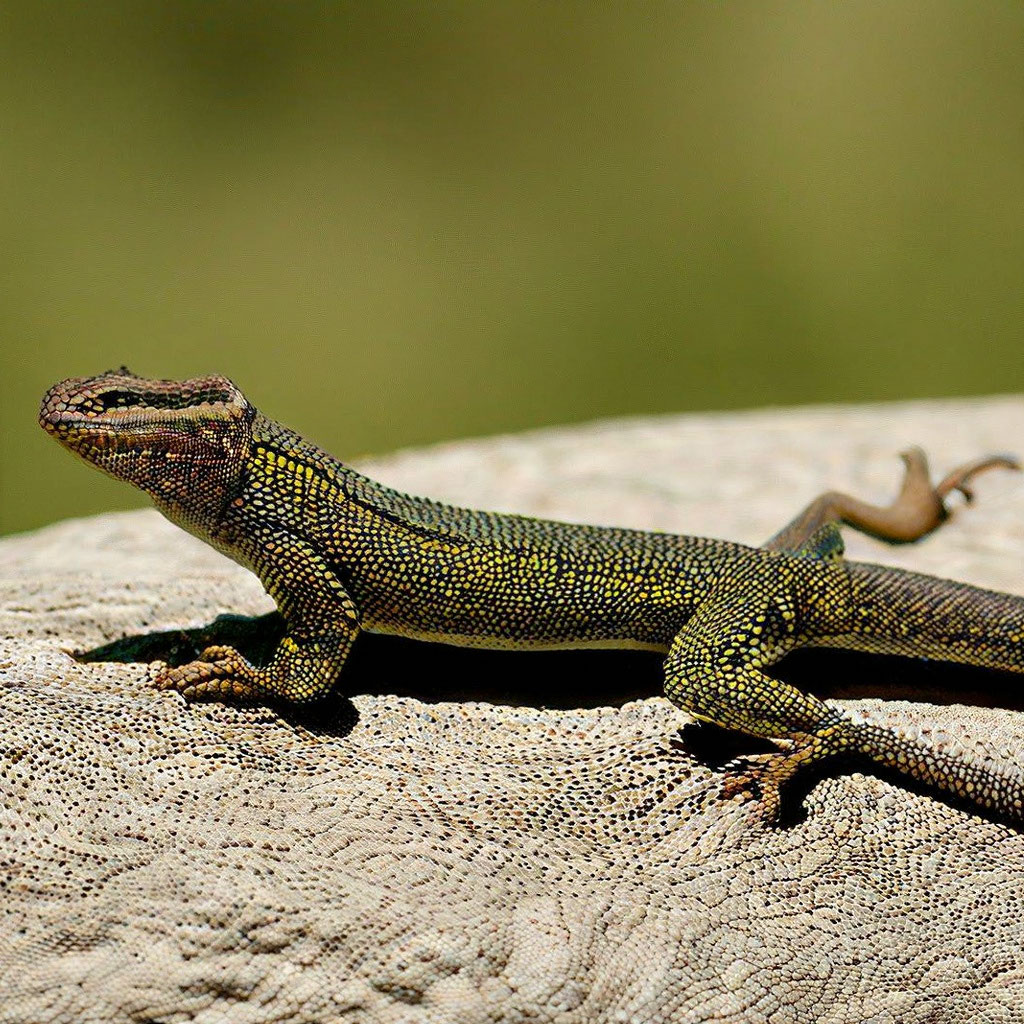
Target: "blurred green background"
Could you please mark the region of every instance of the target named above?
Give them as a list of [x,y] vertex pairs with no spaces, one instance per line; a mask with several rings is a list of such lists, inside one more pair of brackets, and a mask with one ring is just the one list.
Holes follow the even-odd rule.
[[260,407],[344,457],[455,437],[631,413],[1021,390],[1024,362],[1024,6],[1019,3],[518,3],[50,2],[7,0],[0,9],[0,222],[3,234],[0,321],[0,532],[142,501],[132,490],[77,464],[35,426],[38,399],[51,382],[124,364],[147,376],[180,377],[215,371],[234,377]]

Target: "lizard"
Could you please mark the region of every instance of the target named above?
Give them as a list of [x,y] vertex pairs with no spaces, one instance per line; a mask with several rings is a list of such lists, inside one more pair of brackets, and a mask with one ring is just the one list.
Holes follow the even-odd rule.
[[959,743],[943,733],[871,721],[772,676],[767,670],[791,650],[809,645],[913,656],[1024,673],[1024,598],[901,569],[846,560],[839,527],[844,524],[893,543],[913,542],[937,528],[950,514],[944,499],[957,489],[970,501],[972,477],[992,467],[1021,468],[1012,456],[992,455],[961,465],[933,486],[923,451],[905,451],[902,489],[890,506],[876,506],[836,490],[822,494],[762,546],[662,532],[577,524],[461,508],[400,492],[372,480],[258,411],[230,379],[215,374],[181,381],[142,378],[124,369],[58,382],[42,399],[39,424],[63,446],[94,466],[145,491],[163,515],[255,573],[277,605],[287,627],[267,663],[255,666],[230,645],[209,646],[194,662],[160,669],[154,685],[193,700],[298,704],[316,701],[333,689],[358,634],[367,631],[468,646],[509,649],[630,648],[662,653],[665,697],[696,719],[768,741],[773,749],[726,764],[723,795],[756,798],[764,822],[778,822],[785,788],[811,765],[842,755],[861,756],[998,815],[1024,822],[1024,770]]

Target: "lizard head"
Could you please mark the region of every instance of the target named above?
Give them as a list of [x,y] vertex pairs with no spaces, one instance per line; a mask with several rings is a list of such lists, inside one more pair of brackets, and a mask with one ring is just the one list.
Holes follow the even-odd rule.
[[203,520],[218,515],[240,486],[240,477],[248,451],[255,409],[236,386],[225,377],[212,375],[182,381],[152,380],[138,377],[124,367],[90,378],[70,378],[53,386],[42,399],[39,424],[65,447],[98,468],[147,492],[162,510],[176,520]]

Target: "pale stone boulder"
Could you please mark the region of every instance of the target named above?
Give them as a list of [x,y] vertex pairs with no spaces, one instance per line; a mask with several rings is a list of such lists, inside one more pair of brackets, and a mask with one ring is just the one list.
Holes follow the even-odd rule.
[[[65,652],[142,634],[201,626],[223,611],[256,616],[273,608],[255,578],[146,510],[66,522],[0,544],[0,1021],[384,1022],[607,1024],[670,1022],[1024,1022],[1024,839],[1018,830],[892,780],[835,770],[796,796],[804,808],[784,829],[763,828],[751,803],[722,799],[715,750],[658,691],[658,659],[624,654],[479,654],[369,639],[340,683],[344,692],[313,714],[188,704],[149,685],[155,667],[139,662],[78,664]],[[386,483],[463,504],[560,518],[722,536],[755,543],[770,535],[816,493],[831,486],[887,501],[900,478],[896,450],[914,441],[930,449],[938,472],[987,451],[1024,450],[1024,400],[997,399],[637,419],[455,444],[383,458],[359,467]],[[921,544],[896,550],[848,533],[848,553],[1024,594],[1024,479],[994,471],[977,480],[978,503]],[[1024,716],[1012,710],[874,700],[856,707],[981,738],[1024,763]],[[880,694],[910,668],[837,656],[814,671],[860,674]],[[977,680],[927,667],[910,681],[972,687]],[[1019,707],[1017,681],[1001,676],[988,704]]]

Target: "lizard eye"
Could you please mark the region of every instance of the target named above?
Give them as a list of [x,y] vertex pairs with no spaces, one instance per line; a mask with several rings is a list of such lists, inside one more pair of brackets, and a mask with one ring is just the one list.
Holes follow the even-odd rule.
[[110,390],[98,396],[97,400],[101,410],[105,412],[114,409],[149,405],[144,396],[126,391]]
[[138,408],[152,410],[173,410],[184,409],[203,404],[229,404],[233,396],[223,389],[211,387],[189,392],[182,391],[176,392],[112,389],[103,392],[94,398],[101,412],[106,412],[118,409]]

